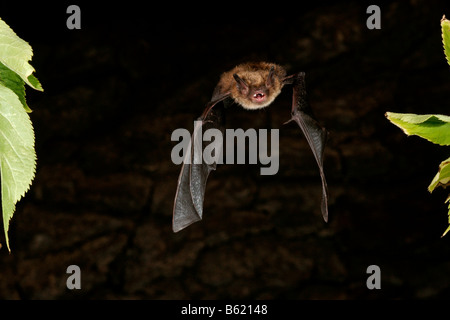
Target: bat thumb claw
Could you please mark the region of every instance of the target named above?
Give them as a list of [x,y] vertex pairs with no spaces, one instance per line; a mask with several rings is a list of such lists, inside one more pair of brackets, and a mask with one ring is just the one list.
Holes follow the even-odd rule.
[[294,120],[292,118],[287,121],[282,124],[285,125],[291,122],[292,121]]

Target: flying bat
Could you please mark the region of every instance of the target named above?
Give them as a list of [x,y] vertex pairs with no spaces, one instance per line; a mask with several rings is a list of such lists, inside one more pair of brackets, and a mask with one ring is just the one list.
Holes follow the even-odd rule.
[[324,149],[328,134],[327,130],[318,123],[308,103],[305,85],[305,73],[301,72],[287,76],[284,68],[276,64],[264,62],[253,62],[239,65],[227,72],[223,73],[214,91],[210,102],[208,102],[203,113],[196,123],[191,139],[190,149],[182,166],[178,181],[177,189],[174,202],[172,227],[175,233],[202,219],[203,215],[203,206],[207,179],[211,171],[216,169],[217,162],[207,163],[193,160],[199,157],[200,148],[194,148],[194,143],[202,129],[213,128],[224,131],[224,111],[230,104],[235,103],[247,110],[255,110],[269,106],[280,93],[284,85],[292,85],[293,89],[291,117],[286,123],[293,121],[297,123],[305,136],[318,165],[322,184],[322,191],[321,210],[324,220],[328,222],[328,190],[323,167]]

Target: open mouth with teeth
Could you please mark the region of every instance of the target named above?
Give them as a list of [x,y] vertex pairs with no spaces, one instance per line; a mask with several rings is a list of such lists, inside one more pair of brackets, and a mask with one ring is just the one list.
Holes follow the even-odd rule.
[[257,103],[261,103],[265,101],[266,99],[266,94],[264,92],[260,91],[256,91],[253,95],[252,100]]

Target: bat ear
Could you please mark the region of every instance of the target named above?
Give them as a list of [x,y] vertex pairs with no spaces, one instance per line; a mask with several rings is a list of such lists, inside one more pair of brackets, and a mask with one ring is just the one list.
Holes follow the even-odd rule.
[[233,76],[237,83],[237,87],[240,91],[241,93],[247,95],[249,91],[249,87],[245,81],[236,74],[233,74]]
[[274,84],[274,66],[271,66],[268,76],[266,80],[266,87],[269,88],[273,86]]

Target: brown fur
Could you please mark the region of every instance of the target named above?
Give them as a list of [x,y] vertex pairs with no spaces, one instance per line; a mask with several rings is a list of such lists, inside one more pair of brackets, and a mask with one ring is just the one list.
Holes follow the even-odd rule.
[[[239,65],[227,72],[223,73],[213,95],[220,95],[229,92],[234,101],[246,109],[256,109],[263,108],[271,104],[275,98],[279,95],[284,84],[283,80],[286,76],[286,70],[278,65],[272,63],[262,62],[248,63]],[[234,77],[235,73],[249,88],[245,90],[240,86]],[[274,69],[272,78],[269,82],[267,81],[272,65]]]

